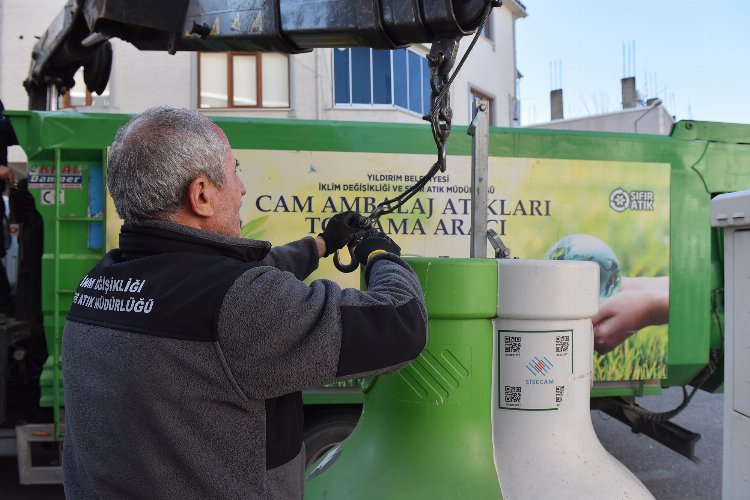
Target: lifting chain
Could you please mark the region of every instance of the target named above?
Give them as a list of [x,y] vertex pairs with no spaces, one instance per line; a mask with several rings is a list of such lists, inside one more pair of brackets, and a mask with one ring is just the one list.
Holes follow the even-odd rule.
[[[381,216],[394,212],[425,187],[438,171],[446,172],[446,143],[450,134],[453,113],[450,104],[450,87],[476,43],[493,8],[501,5],[501,0],[488,0],[481,22],[475,33],[469,46],[452,75],[450,73],[458,54],[460,38],[436,41],[432,44],[430,52],[426,57],[430,71],[430,85],[431,91],[430,112],[422,118],[430,122],[432,133],[437,149],[437,159],[428,172],[406,191],[395,197],[381,201],[368,217],[361,216],[356,224],[364,230],[374,226]],[[347,245],[351,259],[350,264],[342,264],[338,251],[334,254],[334,265],[339,271],[347,273],[355,271],[360,264],[352,252],[359,240],[354,240]]]

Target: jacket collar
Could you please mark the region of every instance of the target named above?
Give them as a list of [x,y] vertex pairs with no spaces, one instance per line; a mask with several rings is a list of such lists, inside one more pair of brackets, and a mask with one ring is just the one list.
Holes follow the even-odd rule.
[[145,255],[175,252],[190,252],[215,255],[220,255],[246,262],[260,261],[270,252],[271,244],[265,241],[228,237],[165,221],[152,220],[138,223],[126,222],[121,229],[119,241],[122,258],[126,260]]

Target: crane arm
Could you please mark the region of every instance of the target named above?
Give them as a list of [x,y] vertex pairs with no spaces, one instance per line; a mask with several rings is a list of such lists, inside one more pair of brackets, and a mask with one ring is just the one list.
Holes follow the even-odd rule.
[[35,46],[28,77],[25,82],[31,109],[45,109],[50,85],[62,90],[72,88],[74,73],[83,65],[85,81],[90,90],[101,92],[108,82],[112,51],[107,39],[115,37],[129,42],[141,50],[226,52],[231,51],[271,51],[298,53],[325,47],[369,47],[379,49],[394,49],[416,43],[429,43],[460,38],[476,29],[488,4],[499,5],[498,0],[159,0],[68,0],[63,10]]

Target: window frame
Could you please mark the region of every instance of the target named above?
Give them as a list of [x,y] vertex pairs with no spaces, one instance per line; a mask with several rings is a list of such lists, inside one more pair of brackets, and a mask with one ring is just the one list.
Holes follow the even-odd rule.
[[[74,86],[80,85],[84,90],[82,104],[73,104],[71,94],[73,89],[68,89],[59,95],[62,102],[61,109],[89,108],[94,106],[94,101],[96,98],[86,85],[83,73],[83,69],[81,66],[74,75]],[[108,83],[105,88],[104,92],[97,97],[104,97],[107,99],[111,99],[112,93],[111,95],[110,84]],[[109,102],[108,104],[103,107],[109,107]]]
[[[71,101],[70,88],[62,96],[62,109],[71,109],[79,106],[72,106]],[[90,107],[93,102],[93,97],[91,92],[86,87],[84,101],[83,107]]]
[[[200,110],[245,109],[255,109],[286,110],[291,109],[291,74],[290,67],[291,63],[289,55],[286,55],[287,67],[287,106],[263,106],[263,53],[250,51],[231,51],[224,53],[226,57],[227,85],[227,106],[205,107],[202,104],[201,87],[201,58],[204,53],[209,54],[218,54],[215,52],[206,52],[198,51],[197,56],[197,108]],[[239,105],[234,102],[234,56],[254,56],[256,69],[256,105]]]
[[[397,104],[395,71],[394,50],[389,50],[390,78],[390,97],[391,103],[375,103],[374,62],[374,49],[369,48],[370,52],[369,60],[370,66],[370,103],[354,103],[354,87],[352,65],[352,48],[346,48],[348,60],[348,70],[347,77],[349,102],[337,102],[335,51],[340,49],[334,47],[331,51],[331,60],[332,76],[331,80],[332,92],[332,100],[334,108],[343,109],[375,109],[388,110],[393,109],[403,111],[415,116],[421,117],[429,113],[430,95],[425,96],[424,91],[429,88],[431,82],[425,82],[423,68],[427,63],[425,53],[409,48],[403,48],[405,56],[404,61],[406,65],[405,83],[406,87],[406,106]],[[409,52],[419,57],[420,65],[419,69],[420,79],[419,88],[422,89],[422,107],[428,106],[422,113],[409,108],[410,99],[411,79],[409,75]]]
[[491,12],[484,25],[482,30],[480,36],[493,43],[494,43],[492,26],[493,22],[493,16]]

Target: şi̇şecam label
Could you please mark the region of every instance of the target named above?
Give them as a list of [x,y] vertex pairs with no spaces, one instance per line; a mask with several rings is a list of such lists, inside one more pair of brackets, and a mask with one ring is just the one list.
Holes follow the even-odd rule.
[[572,343],[572,330],[536,331],[516,331],[498,330],[498,365],[499,407],[505,409],[528,410],[556,410],[564,399],[566,387],[573,368]]

